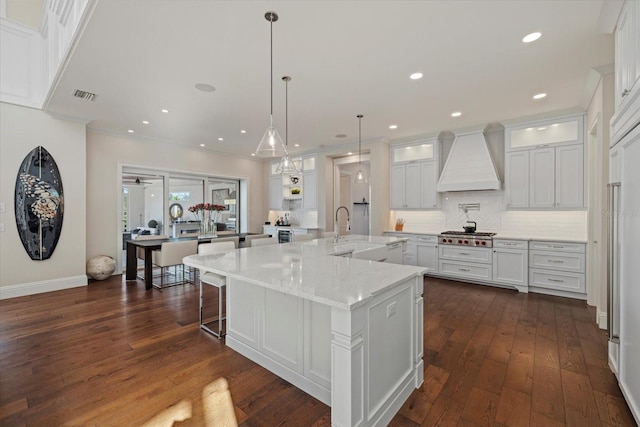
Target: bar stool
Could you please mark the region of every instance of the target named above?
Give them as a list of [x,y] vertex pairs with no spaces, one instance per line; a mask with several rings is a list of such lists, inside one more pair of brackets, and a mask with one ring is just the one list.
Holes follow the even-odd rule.
[[[226,277],[210,272],[205,272],[200,274],[200,315],[199,313],[200,328],[219,338],[225,335],[225,331],[222,322],[226,320],[226,316],[223,312],[223,294],[226,287]],[[205,308],[204,285],[208,285],[217,288],[218,292],[217,330],[213,328],[212,324],[216,322],[215,313],[210,321],[205,321]],[[207,244],[203,244],[198,247],[198,255],[206,255],[235,250],[235,241],[231,240],[222,242],[214,242]]]

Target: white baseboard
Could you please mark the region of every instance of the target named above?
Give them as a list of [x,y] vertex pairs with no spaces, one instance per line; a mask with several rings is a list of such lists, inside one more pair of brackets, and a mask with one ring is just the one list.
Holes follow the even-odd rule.
[[36,294],[60,290],[84,286],[88,285],[88,279],[86,275],[81,275],[79,276],[75,276],[36,282],[25,283],[5,286],[0,286],[0,300]]
[[597,314],[597,323],[600,329],[604,329],[605,330],[608,328],[607,313],[608,312],[602,311]]

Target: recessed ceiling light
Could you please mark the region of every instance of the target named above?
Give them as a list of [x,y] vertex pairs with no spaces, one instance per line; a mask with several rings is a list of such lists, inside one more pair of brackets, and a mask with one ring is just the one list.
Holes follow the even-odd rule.
[[211,85],[203,83],[197,83],[199,84],[195,84],[195,88],[201,91],[206,92],[211,92],[215,91],[215,87],[214,87]]
[[535,95],[534,94],[533,99],[537,100],[545,98],[548,95],[545,93],[539,93]]
[[218,141],[223,141],[224,140],[221,136],[220,138],[219,136]]
[[134,130],[130,129],[129,128],[128,133],[134,133]]
[[354,153],[351,152],[347,152],[347,155],[351,155]]
[[422,78],[423,76],[423,74],[419,72],[417,72],[410,75],[410,79],[416,80]]
[[146,120],[143,120],[142,123],[145,124],[149,124],[150,122]]
[[537,40],[541,37],[541,33],[539,32],[534,32],[527,35],[522,38],[522,42],[527,43],[529,43]]
[[389,129],[397,129],[398,126],[396,125],[391,125],[390,124]]
[[161,112],[163,113],[167,113],[170,112],[166,109],[162,109]]
[[546,127],[541,127],[536,129],[539,131],[543,131],[547,129]]
[[241,130],[239,131],[243,134],[246,134],[246,130]]
[[345,134],[339,134],[335,135],[335,138],[339,138],[340,139],[345,138],[348,136]]
[[251,153],[251,156],[255,156],[255,153]]
[[205,147],[205,144],[201,143],[200,145],[201,147]]
[[455,112],[451,113],[451,116],[454,117],[458,117],[462,115],[462,113],[460,112]]
[[296,144],[298,143],[294,144],[294,147],[299,147],[300,145],[301,144]]

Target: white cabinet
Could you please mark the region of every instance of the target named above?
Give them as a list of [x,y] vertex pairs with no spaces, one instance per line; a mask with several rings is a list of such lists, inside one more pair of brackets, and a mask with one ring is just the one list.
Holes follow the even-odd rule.
[[430,270],[425,274],[438,274],[438,240],[436,235],[411,234],[403,233],[397,233],[385,232],[384,235],[391,235],[399,237],[404,237],[408,239],[404,247],[403,260],[402,264],[409,265],[426,267]]
[[505,154],[505,181],[507,204],[508,208],[529,208],[529,151],[517,151],[511,152]]
[[555,203],[555,148],[544,148],[530,151],[529,173],[530,175],[530,190],[529,207],[534,208],[544,208],[553,207]]
[[316,159],[315,157],[303,157],[301,161],[302,167],[302,209],[317,209],[317,182]]
[[282,178],[280,174],[276,175],[269,175],[269,210],[282,210],[283,206],[282,187]]
[[469,279],[484,282],[491,282],[493,277],[492,268],[492,250],[488,248],[480,248],[450,245],[439,245],[439,249],[438,270],[439,274],[455,278]]
[[531,241],[529,245],[529,288],[535,292],[586,299],[585,266],[585,244],[579,243],[535,241]]
[[493,243],[494,247],[493,252],[493,282],[500,284],[510,285],[515,286],[520,292],[528,292],[528,241],[510,240],[494,239]]
[[617,111],[621,109],[631,97],[632,91],[640,89],[637,85],[640,78],[640,39],[640,7],[636,1],[626,1],[621,11],[617,24],[615,34],[615,81],[616,89],[615,98]]
[[619,15],[615,32],[615,113],[611,121],[611,146],[615,144],[633,129],[636,125],[640,124],[640,77],[640,3],[636,0],[626,0]]
[[437,195],[436,188],[439,170],[438,163],[439,142],[436,138],[423,141],[414,142],[407,144],[395,145],[390,148],[391,165],[390,182],[390,209],[429,209],[437,207]]
[[547,209],[583,209],[585,200],[585,166],[584,143],[583,138],[584,116],[580,115],[549,121],[528,123],[506,128],[505,179],[507,208],[512,209],[524,208]]

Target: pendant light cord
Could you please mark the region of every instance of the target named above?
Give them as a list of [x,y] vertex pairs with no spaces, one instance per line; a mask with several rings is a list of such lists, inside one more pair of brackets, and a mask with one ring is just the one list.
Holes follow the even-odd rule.
[[271,125],[273,122],[273,66],[273,15],[271,15],[270,20],[270,107]]
[[288,79],[285,79],[285,147],[288,147]]
[[359,123],[359,164],[361,164],[361,120],[363,116],[364,115],[358,115]]

